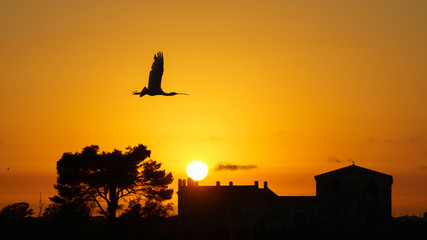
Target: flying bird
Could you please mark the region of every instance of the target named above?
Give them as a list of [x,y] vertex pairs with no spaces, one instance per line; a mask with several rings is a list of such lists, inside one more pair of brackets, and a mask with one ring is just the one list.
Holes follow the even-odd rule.
[[183,93],[178,93],[174,92],[166,93],[161,89],[161,83],[162,77],[164,70],[164,63],[163,54],[162,52],[158,52],[158,53],[154,55],[154,62],[153,62],[149,76],[148,88],[144,87],[141,92],[135,91],[133,91],[133,95],[138,95],[141,97],[147,94],[148,95],[153,96],[158,95],[171,96],[179,94],[187,95],[189,94]]

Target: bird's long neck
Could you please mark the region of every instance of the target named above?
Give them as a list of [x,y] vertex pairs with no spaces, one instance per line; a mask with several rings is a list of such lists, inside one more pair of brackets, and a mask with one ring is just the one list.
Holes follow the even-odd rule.
[[164,93],[165,96],[169,96],[178,95],[178,94],[181,95],[189,95],[185,93],[169,92],[171,93]]

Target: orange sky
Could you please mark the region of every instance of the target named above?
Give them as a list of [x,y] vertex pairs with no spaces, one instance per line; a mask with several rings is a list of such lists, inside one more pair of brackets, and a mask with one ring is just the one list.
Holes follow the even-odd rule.
[[[56,180],[56,162],[64,152],[76,152],[88,145],[97,144],[104,152],[144,143],[152,152],[152,158],[163,163],[165,169],[172,172],[176,180],[186,177],[185,168],[190,161],[201,160],[209,166],[210,172],[200,185],[213,185],[218,180],[225,184],[232,180],[236,185],[253,184],[253,180],[268,181],[271,189],[279,195],[315,195],[314,175],[346,166],[355,161],[357,165],[393,175],[393,214],[418,214],[427,210],[427,34],[426,1],[172,1],[0,1],[0,208],[8,203],[27,201],[36,210],[40,191],[44,201],[55,193],[53,186]],[[130,93],[146,85],[153,56],[156,51],[163,51],[165,56],[164,91],[189,92],[189,96],[137,98]],[[214,172],[213,168],[220,162],[257,165],[257,169]],[[177,190],[177,180],[172,186]]]

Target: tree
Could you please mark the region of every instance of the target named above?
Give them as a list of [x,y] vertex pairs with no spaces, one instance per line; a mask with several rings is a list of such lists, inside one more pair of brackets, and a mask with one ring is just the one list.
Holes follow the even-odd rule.
[[164,218],[172,216],[172,214],[173,208],[171,203],[166,204],[162,204],[161,202],[153,200],[154,199],[146,199],[143,206],[139,200],[131,200],[128,207],[121,216],[122,217],[151,218]]
[[16,203],[8,205],[2,209],[0,215],[6,218],[11,219],[19,220],[34,214],[34,212],[30,207],[29,209],[29,204],[26,202],[18,202],[20,203]]
[[81,153],[64,153],[62,157],[57,163],[57,172],[58,174],[57,183],[54,187],[59,193],[50,199],[57,204],[71,204],[84,206],[88,204],[93,203],[97,206],[102,214],[112,221],[116,218],[116,213],[119,205],[119,201],[127,197],[153,199],[157,201],[162,201],[171,199],[174,190],[167,187],[172,183],[173,179],[171,172],[166,174],[165,170],[160,170],[161,164],[148,158],[152,152],[145,146],[141,144],[135,147],[128,147],[125,154],[118,150],[111,152],[103,152],[99,154],[99,148],[96,144],[84,148]]

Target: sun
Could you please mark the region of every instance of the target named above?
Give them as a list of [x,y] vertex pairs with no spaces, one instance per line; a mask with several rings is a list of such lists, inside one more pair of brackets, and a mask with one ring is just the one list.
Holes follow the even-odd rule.
[[193,162],[192,162],[188,165],[186,170],[189,177],[196,181],[202,180],[203,179],[207,176],[208,172],[208,168],[206,164],[200,161],[195,161]]

